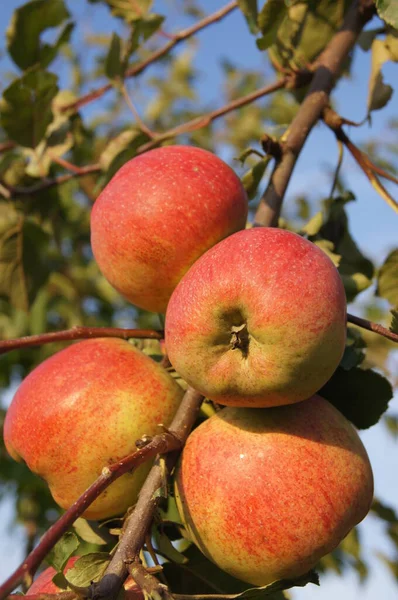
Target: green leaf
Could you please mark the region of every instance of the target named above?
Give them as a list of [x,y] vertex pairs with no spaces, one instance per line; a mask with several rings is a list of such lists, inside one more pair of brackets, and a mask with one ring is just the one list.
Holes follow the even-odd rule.
[[253,34],[257,33],[258,29],[257,25],[258,15],[258,9],[257,0],[238,0],[238,5],[244,16],[246,20],[250,30]]
[[24,220],[22,215],[17,211],[13,205],[1,200],[0,205],[0,297],[4,297],[8,299],[13,307],[26,312],[28,308],[28,299],[27,286],[23,266],[23,230]]
[[39,62],[43,68],[47,67],[55,57],[60,47],[69,40],[73,27],[72,23],[66,24],[54,45],[42,44],[40,40],[41,33],[47,29],[58,26],[70,16],[66,8],[63,0],[33,0],[16,9],[6,33],[8,50],[13,60],[21,69],[25,70]]
[[74,586],[85,587],[90,585],[94,581],[99,581],[104,573],[110,561],[110,557],[108,553],[99,553],[91,553],[81,557],[67,573],[67,581]]
[[243,185],[247,193],[249,200],[255,197],[260,183],[268,165],[270,161],[270,157],[266,155],[266,157],[257,162],[252,168],[243,175],[242,180]]
[[301,229],[301,232],[311,237],[316,236],[319,232],[321,228],[324,223],[324,216],[322,210],[313,216]]
[[348,326],[347,331],[347,337],[345,350],[339,366],[345,370],[348,371],[355,367],[359,366],[363,361],[365,357],[364,349],[366,346],[361,334],[358,330]]
[[108,5],[113,15],[122,19],[129,23],[138,20],[144,16],[146,16],[150,9],[153,3],[153,0],[136,0],[133,2],[122,0],[88,0],[92,3],[100,1]]
[[394,308],[396,309],[391,310],[392,318],[390,327],[390,331],[391,331],[394,333],[398,334],[398,308]]
[[68,560],[80,545],[79,541],[76,535],[71,532],[67,532],[52,549],[46,557],[46,561],[58,572],[62,573]]
[[[357,246],[350,234],[348,223],[348,218],[345,209],[345,204],[355,198],[349,193],[332,200],[328,200],[325,204],[326,211],[322,218],[323,222],[316,235],[311,235],[312,241],[323,240],[328,240],[333,243],[334,248],[333,252],[341,257],[338,268],[344,285],[348,302],[352,301],[358,293],[368,288],[371,284],[374,272],[374,267],[370,260],[364,256]],[[311,232],[315,231],[320,223],[320,218],[318,214],[318,222],[313,222],[314,226]]]
[[377,295],[386,299],[394,306],[398,306],[398,249],[394,249],[387,257],[378,274],[377,283],[377,288],[376,293]]
[[102,545],[106,545],[109,541],[109,536],[106,530],[102,529],[97,525],[93,522],[89,522],[82,518],[78,518],[73,525],[76,532],[81,539],[91,544]]
[[51,104],[58,91],[57,76],[51,73],[35,68],[16,80],[4,91],[2,104],[0,106],[0,118],[1,124],[11,140],[23,146],[35,148],[44,136],[47,128],[53,118]]
[[373,501],[371,509],[379,518],[390,523],[394,523],[398,521],[398,517],[395,511],[392,507],[386,505],[379,500],[376,497]]
[[333,376],[319,392],[319,395],[325,398],[329,401],[341,412],[359,429],[366,429],[377,423],[382,415],[387,409],[389,400],[393,397],[392,387],[388,380],[378,373],[372,370],[366,370],[356,367],[347,371],[339,366]]
[[275,42],[279,28],[287,13],[287,7],[284,0],[267,0],[258,16],[258,25],[262,35],[256,42],[259,49],[264,50],[270,47]]
[[108,53],[105,62],[105,73],[108,78],[113,79],[121,78],[123,76],[124,66],[121,55],[121,41],[119,36],[113,32]]
[[328,240],[324,240],[320,239],[322,240],[317,240],[313,243],[317,246],[330,258],[336,267],[338,267],[340,263],[342,257],[334,252],[334,243]]
[[50,236],[42,227],[30,218],[25,218],[23,229],[23,251],[22,255],[23,263],[23,269],[28,292],[29,304],[30,306],[35,299],[37,294],[48,278],[52,271],[56,269],[58,265],[51,257],[47,251],[50,241]]
[[189,562],[185,564],[166,563],[163,565],[165,577],[175,593],[192,594],[209,594],[213,593],[233,595],[233,598],[248,598],[261,600],[266,597],[272,600],[281,600],[285,597],[281,591],[296,586],[304,586],[310,583],[319,585],[318,575],[313,571],[295,579],[278,581],[266,586],[247,589],[247,584],[227,574],[210,561],[192,544],[184,553]]
[[398,8],[396,0],[376,0],[376,8],[379,15],[381,19],[396,29],[398,29]]
[[282,67],[288,68],[293,65],[304,67],[313,61],[320,54],[341,24],[347,9],[351,3],[347,0],[320,0],[308,2],[301,1],[289,3],[288,11],[277,30],[276,41],[269,49],[269,54],[271,61],[278,70]]
[[372,44],[372,64],[368,87],[368,97],[367,104],[368,114],[372,111],[381,109],[388,103],[393,93],[393,88],[389,85],[384,83],[381,68],[385,62],[391,59],[390,52],[384,40],[375,39]]
[[171,561],[180,564],[185,564],[189,560],[180,552],[174,547],[167,535],[162,533],[157,527],[153,528],[153,533],[154,543],[156,550],[160,551],[161,555]]
[[114,138],[105,148],[101,154],[99,160],[102,170],[106,172],[108,181],[120,168],[123,164],[135,156],[138,148],[149,140],[148,136],[138,129],[131,129],[123,132]]
[[373,42],[378,35],[385,32],[385,27],[379,27],[371,30],[363,31],[360,35],[358,39],[358,44],[361,48],[363,50],[367,52],[371,49]]

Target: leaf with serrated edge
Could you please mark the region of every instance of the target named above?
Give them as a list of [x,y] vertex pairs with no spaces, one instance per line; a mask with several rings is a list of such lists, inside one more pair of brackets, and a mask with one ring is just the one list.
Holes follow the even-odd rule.
[[391,251],[379,271],[377,281],[377,288],[376,293],[377,295],[386,299],[394,306],[398,306],[398,248]]
[[381,19],[385,21],[396,29],[398,29],[398,8],[396,0],[376,0],[376,8],[379,15]]
[[81,557],[67,573],[67,581],[71,583],[72,585],[82,587],[89,586],[91,582],[100,580],[108,565],[110,560],[110,557],[108,553],[91,553]]

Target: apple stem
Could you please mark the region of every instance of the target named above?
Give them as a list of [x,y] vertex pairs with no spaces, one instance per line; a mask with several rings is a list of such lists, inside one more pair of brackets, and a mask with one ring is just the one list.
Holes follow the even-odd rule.
[[240,349],[243,355],[247,358],[249,346],[249,334],[246,323],[241,324],[243,325],[237,326],[231,326],[231,334],[230,345],[232,350]]

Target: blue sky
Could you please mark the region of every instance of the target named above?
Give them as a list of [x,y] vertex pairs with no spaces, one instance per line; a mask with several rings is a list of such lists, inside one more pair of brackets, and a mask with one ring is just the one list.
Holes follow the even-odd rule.
[[[202,97],[218,105],[221,100],[219,59],[228,56],[241,67],[264,69],[265,78],[273,80],[273,74],[255,44],[240,13],[236,11],[220,23],[208,28],[195,37],[198,43],[196,63],[199,70]],[[361,249],[380,264],[392,247],[397,246],[398,218],[372,188],[352,159],[346,153],[342,172],[358,200],[347,206],[352,232]],[[321,588],[308,588],[293,591],[292,597],[297,600],[330,600],[338,595],[346,600],[353,600],[360,596],[362,600],[369,600],[379,596],[386,600],[393,600],[397,595],[397,588],[391,575],[376,556],[380,550],[390,554],[392,549],[382,532],[382,525],[370,516],[362,527],[367,557],[374,566],[371,578],[364,588],[360,588],[356,577],[352,572],[343,579],[332,576],[323,577]],[[330,179],[327,175],[327,167],[333,168],[337,161],[337,148],[333,135],[322,125],[318,125],[310,136],[300,157],[285,200],[287,208],[298,193],[305,193],[316,199],[330,191]],[[396,477],[398,458],[397,442],[385,434],[383,426],[379,425],[361,434],[374,468],[376,492],[380,498],[398,509],[398,481]],[[367,84],[370,71],[370,54],[357,50],[351,77],[340,82],[333,98],[338,111],[347,118],[359,121],[364,117],[366,110]],[[4,579],[22,558],[23,535],[21,530],[8,528],[12,518],[12,506],[6,501],[1,505],[0,532],[0,580]],[[99,4],[91,5],[81,0],[65,0],[71,12],[79,15],[79,23],[74,35],[78,39],[90,32],[111,31],[113,27],[107,10]],[[388,124],[391,117],[398,117],[398,98],[393,96],[387,108],[373,114],[372,127],[348,128],[347,132],[357,144],[371,137],[396,142],[397,132],[390,129]],[[160,1],[154,3],[156,11],[170,15],[164,27],[169,33],[187,25],[178,8],[182,2]],[[19,0],[3,0],[0,4],[0,52],[4,47],[4,34],[13,10],[24,3]],[[387,63],[383,70],[386,82],[397,82],[398,64]],[[201,4],[207,14],[224,5],[221,0],[203,0]],[[4,73],[4,67],[13,68],[4,56],[0,61],[0,70]],[[398,365],[398,351],[391,359],[391,366],[396,372]],[[90,116],[96,107],[89,106],[83,110],[83,115]],[[398,412],[398,397],[391,404],[391,412]],[[63,76],[61,63],[57,61],[52,67]],[[389,187],[398,198],[398,188]],[[377,25],[376,19],[370,26]],[[359,309],[354,306],[352,312]]]

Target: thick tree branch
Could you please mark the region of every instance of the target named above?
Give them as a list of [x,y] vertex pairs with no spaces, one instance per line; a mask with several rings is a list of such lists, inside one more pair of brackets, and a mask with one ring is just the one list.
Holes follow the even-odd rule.
[[162,331],[143,329],[132,329],[97,327],[89,327],[81,326],[65,330],[47,333],[0,341],[0,355],[13,350],[57,342],[106,337],[114,337],[127,340],[132,338],[143,339],[156,339],[160,340],[164,337]]
[[376,333],[398,344],[398,334],[394,333],[380,324],[374,323],[366,319],[349,314],[347,314],[347,321],[369,331]]
[[[142,488],[136,505],[133,511],[126,520],[124,526],[124,533],[104,576],[98,584],[94,584],[93,596],[97,599],[116,598],[128,574],[128,565],[135,561],[145,541],[145,538],[150,527],[161,496],[158,491],[163,488],[165,472],[159,459],[151,470]],[[168,431],[178,438],[183,446],[189,434],[196,419],[203,397],[190,387],[185,395]],[[177,459],[177,453],[168,456],[167,465],[168,471],[173,467]]]
[[298,157],[310,132],[321,116],[322,112],[329,102],[329,96],[344,61],[353,47],[362,29],[375,12],[374,3],[369,0],[355,0],[347,13],[342,26],[323,51],[314,66],[314,75],[307,94],[289,128],[284,138],[284,148],[282,158],[275,166],[269,183],[258,208],[254,221],[255,225],[264,226],[277,226],[283,199]]
[[[139,63],[128,68],[125,74],[125,78],[136,76],[140,74],[150,65],[166,55],[180,43],[189,38],[210,25],[217,22],[223,18],[238,7],[237,1],[231,1],[222,8],[202,19],[192,26],[172,35],[170,41],[160,48],[149,55],[148,58]],[[102,97],[105,93],[113,88],[113,83],[108,83],[85,95],[71,103],[63,105],[60,109],[62,112],[75,111],[98,98]]]

